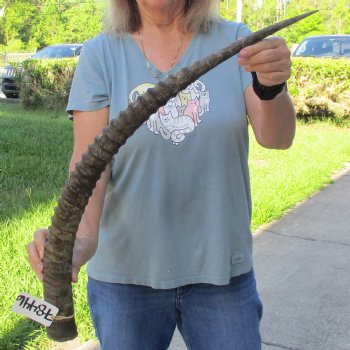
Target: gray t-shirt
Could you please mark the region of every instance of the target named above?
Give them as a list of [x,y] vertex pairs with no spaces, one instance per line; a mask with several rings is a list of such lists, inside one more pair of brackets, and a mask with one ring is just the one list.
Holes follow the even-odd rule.
[[[145,285],[155,288],[173,288],[192,283],[228,284],[231,277],[248,272],[252,267],[252,238],[250,229],[251,205],[248,165],[248,131],[244,93],[251,81],[251,75],[240,68],[235,56],[200,78],[161,108],[144,123],[120,150],[113,160],[111,178],[107,190],[100,228],[98,250],[88,264],[87,272],[90,277],[101,281]],[[84,44],[74,78],[67,110],[94,111],[110,105],[110,119],[115,117],[149,87],[157,83],[146,65],[143,54],[130,35],[120,36],[111,33],[99,35]],[[214,24],[210,32],[197,34],[175,67],[172,73],[224,47],[250,32],[244,25],[220,20]]]

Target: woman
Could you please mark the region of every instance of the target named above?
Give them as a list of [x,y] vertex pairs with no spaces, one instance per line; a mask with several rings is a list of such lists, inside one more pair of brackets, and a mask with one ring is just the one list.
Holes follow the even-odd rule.
[[[167,349],[177,325],[189,349],[222,349],[255,350],[261,347],[259,330],[262,308],[256,289],[252,265],[252,238],[250,230],[251,205],[248,168],[248,138],[247,113],[258,143],[265,147],[283,149],[290,147],[295,133],[295,113],[284,84],[290,75],[290,53],[282,39],[272,38],[243,49],[238,57],[234,57],[200,78],[161,108],[130,138],[101,178],[89,202],[79,227],[73,255],[73,282],[77,281],[79,269],[88,261],[88,295],[91,314],[102,349]],[[220,21],[215,14],[216,0],[113,0],[110,31],[88,41],[84,45],[74,79],[67,111],[73,115],[74,129],[74,148],[70,169],[75,165],[94,138],[108,122],[146,90],[168,75],[248,34],[249,30],[243,24]],[[38,230],[28,247],[30,263],[38,276],[42,280],[42,260],[47,230]]]

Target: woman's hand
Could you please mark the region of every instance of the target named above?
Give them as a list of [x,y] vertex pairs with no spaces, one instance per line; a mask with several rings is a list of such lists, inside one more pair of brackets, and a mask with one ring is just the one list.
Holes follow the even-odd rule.
[[[72,268],[72,282],[76,283],[78,280],[78,276],[80,269],[94,254],[96,250],[97,244],[96,240],[87,236],[80,235],[76,238],[73,251]],[[46,244],[49,235],[49,231],[46,229],[38,229],[34,234],[34,240],[29,243],[27,247],[28,257],[30,264],[40,281],[43,281],[43,265],[45,244]]]
[[256,72],[259,81],[262,85],[271,86],[283,83],[288,80],[291,74],[291,53],[283,39],[276,37],[268,38],[261,41],[256,44],[246,47],[240,51],[238,62],[247,72]]
[[[292,101],[285,88],[271,100],[263,100],[258,97],[254,90],[252,84],[245,90],[245,100],[249,117],[256,139],[261,146],[274,149],[288,149],[292,144],[295,133],[296,116]],[[288,80],[291,74],[291,54],[283,39],[276,37],[272,37],[263,40],[255,44],[242,49],[239,56],[238,63],[248,72],[256,72],[259,83],[265,86],[272,86],[284,83]]]
[[30,242],[27,246],[28,257],[30,264],[40,281],[43,281],[43,264],[45,244],[48,238],[49,231],[46,229],[38,229],[34,234],[34,240]]

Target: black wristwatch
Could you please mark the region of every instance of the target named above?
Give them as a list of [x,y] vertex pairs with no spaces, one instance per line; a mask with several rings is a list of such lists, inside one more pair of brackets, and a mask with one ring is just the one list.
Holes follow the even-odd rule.
[[273,99],[287,87],[286,82],[279,84],[271,86],[266,86],[260,83],[257,77],[257,76],[256,72],[251,72],[253,78],[253,82],[252,86],[255,93],[261,100],[271,100]]

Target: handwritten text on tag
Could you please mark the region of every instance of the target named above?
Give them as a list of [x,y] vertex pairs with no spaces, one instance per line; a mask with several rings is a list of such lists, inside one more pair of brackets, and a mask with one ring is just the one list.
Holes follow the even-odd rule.
[[58,308],[36,297],[34,297],[26,293],[22,293],[17,296],[15,303],[13,306],[12,311],[16,312],[29,318],[47,327],[49,327],[53,321],[52,318],[56,316],[59,310]]

